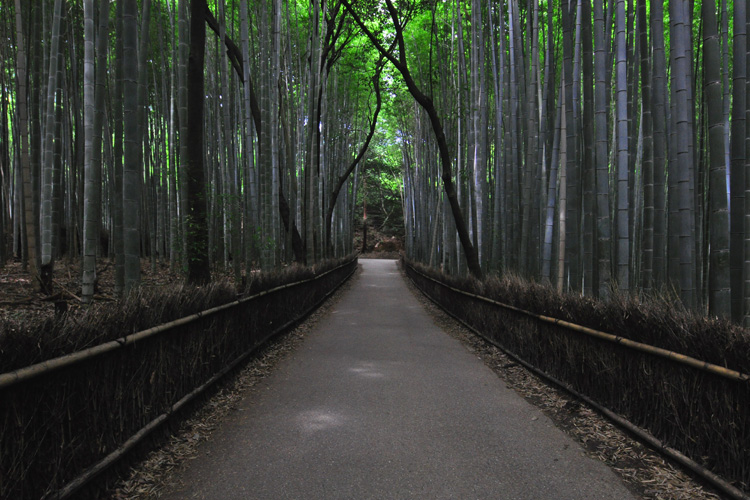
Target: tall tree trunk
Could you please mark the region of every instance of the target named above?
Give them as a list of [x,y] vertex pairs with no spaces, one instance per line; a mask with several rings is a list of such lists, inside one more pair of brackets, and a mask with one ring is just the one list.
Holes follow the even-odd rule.
[[612,274],[612,224],[610,214],[609,155],[608,137],[609,133],[608,112],[610,99],[609,94],[609,39],[603,6],[603,0],[594,0],[595,74],[596,85],[595,90],[596,180],[597,252],[597,283],[595,288],[597,295],[603,298],[608,297],[611,288]]
[[23,27],[21,0],[15,0],[16,43],[17,47],[16,61],[17,65],[17,99],[16,103],[19,122],[18,127],[20,138],[20,151],[21,169],[23,180],[23,200],[28,266],[29,272],[38,286],[36,246],[36,227],[34,213],[34,203],[31,168],[29,153],[29,132],[27,88],[27,57]]
[[681,298],[686,307],[691,308],[695,303],[695,270],[694,266],[695,240],[693,221],[694,200],[691,191],[693,180],[692,158],[691,154],[693,138],[690,114],[691,93],[690,88],[692,76],[690,54],[689,21],[688,8],[691,3],[684,0],[670,2],[671,40],[672,44],[671,57],[674,82],[675,115],[673,119],[675,126],[675,170],[677,174],[677,205],[678,213],[676,219],[677,226],[675,230],[679,236],[679,282]]
[[[276,242],[273,255],[273,264],[274,268],[279,266],[283,244],[286,238],[282,237],[280,218],[280,199],[283,195],[283,185],[280,168],[280,156],[281,150],[280,145],[279,108],[279,85],[281,66],[280,60],[281,50],[281,5],[280,0],[273,0],[271,6],[271,14],[269,25],[272,26],[270,41],[271,53],[271,68],[269,82],[270,100],[272,111],[269,122],[270,131],[271,159],[271,184],[272,236]],[[287,224],[287,232],[291,231],[291,227]]]
[[42,236],[41,269],[41,281],[43,289],[49,291],[54,267],[53,240],[53,195],[54,155],[55,127],[55,96],[59,83],[57,79],[58,71],[58,57],[60,57],[60,29],[62,14],[62,0],[55,0],[52,25],[52,36],[50,45],[47,95],[46,99],[44,153],[42,176],[41,232]]
[[243,67],[244,76],[243,86],[245,133],[245,149],[246,153],[244,161],[243,175],[245,210],[243,227],[244,231],[244,243],[246,251],[246,274],[249,275],[253,261],[257,259],[258,253],[255,232],[258,223],[257,219],[258,215],[256,207],[257,194],[256,177],[253,150],[254,152],[254,142],[253,115],[251,105],[251,82],[250,78],[249,49],[250,40],[249,33],[249,18],[247,0],[242,0],[240,4],[241,28],[241,41],[243,58],[246,62]]
[[114,114],[114,151],[113,174],[113,191],[114,195],[112,200],[113,222],[113,243],[115,258],[115,294],[120,297],[124,293],[125,283],[125,256],[123,222],[123,139],[124,117],[123,108],[123,95],[124,79],[123,75],[124,63],[124,15],[123,2],[117,2],[116,27],[117,36],[115,56]]
[[85,147],[84,172],[85,178],[84,203],[84,243],[82,285],[82,299],[85,304],[92,300],[96,275],[96,252],[98,240],[99,205],[97,191],[101,189],[101,174],[99,170],[95,171],[94,160],[94,126],[95,104],[95,62],[94,39],[95,28],[94,17],[94,0],[84,0],[84,109],[84,125]]
[[746,90],[747,75],[746,52],[747,41],[746,30],[746,3],[734,1],[733,10],[733,88],[732,103],[730,183],[730,259],[731,313],[733,321],[739,322],[744,315],[744,288],[743,275],[744,253],[745,182]]
[[485,251],[487,238],[485,234],[486,213],[485,202],[487,198],[487,162],[486,158],[487,126],[486,119],[487,99],[484,40],[484,32],[482,20],[482,2],[478,0],[473,0],[471,32],[472,36],[472,78],[474,89],[474,113],[472,118],[474,133],[473,167],[474,175],[474,193],[477,227],[475,240],[480,264],[489,261]]
[[[490,8],[489,18],[490,24],[492,67],[494,94],[494,110],[495,114],[493,154],[494,164],[493,220],[492,235],[491,268],[497,270],[502,268],[504,258],[502,250],[503,226],[503,212],[504,176],[502,170],[502,157],[501,153],[503,132],[503,98],[505,65],[504,36],[499,37],[499,57],[493,22],[492,8]],[[496,6],[498,10],[498,15],[501,25],[503,16],[501,3]]]
[[[236,282],[241,281],[240,260],[241,249],[239,243],[239,215],[236,209],[238,205],[237,181],[234,177],[236,170],[234,140],[235,135],[231,117],[232,109],[230,97],[231,93],[228,57],[221,57],[221,86],[222,104],[221,109],[222,113],[221,120],[222,126],[220,131],[224,136],[224,147],[221,151],[225,154],[226,187],[228,191],[225,200],[227,222],[230,226],[229,235],[230,244],[228,245],[227,252],[231,249],[233,270]],[[218,5],[218,18],[220,26],[220,39],[224,40],[226,36],[226,23],[225,4],[224,0],[219,0]]]
[[518,271],[525,272],[526,255],[527,249],[523,247],[526,242],[523,227],[523,212],[525,199],[523,195],[527,192],[523,186],[523,163],[521,129],[519,123],[521,100],[519,96],[519,85],[518,81],[521,68],[521,49],[516,42],[520,37],[517,33],[519,24],[516,19],[518,15],[517,0],[511,0],[508,4],[508,32],[509,68],[508,74],[509,122],[509,145],[510,156],[508,161],[510,188],[508,192],[510,206],[509,213],[509,232],[511,249],[511,266]]
[[189,159],[188,144],[188,115],[187,70],[189,53],[190,27],[188,19],[188,12],[190,0],[178,0],[178,67],[177,71],[178,79],[178,90],[179,144],[179,187],[178,191],[179,199],[179,208],[181,225],[182,243],[179,260],[185,267],[187,263],[187,241],[188,219],[187,215],[189,211],[188,202],[188,163]]
[[710,207],[709,222],[710,244],[709,291],[709,313],[728,319],[731,315],[729,253],[729,218],[727,206],[724,143],[724,131],[723,100],[721,88],[721,59],[718,35],[718,28],[714,0],[705,0],[702,5],[704,57],[704,82],[705,104],[708,114],[710,168],[709,181],[709,201]]
[[[745,81],[745,144],[744,165],[745,169],[744,174],[745,189],[744,196],[744,221],[743,236],[744,240],[743,251],[743,278],[744,282],[743,295],[743,315],[742,320],[744,328],[750,327],[750,137],[747,132],[748,124],[750,124],[750,82]],[[745,68],[750,68],[750,26],[750,12],[745,5],[746,25],[745,24],[746,41],[745,49],[746,53]]]
[[276,242],[273,237],[272,184],[272,131],[271,118],[272,114],[271,103],[273,88],[271,82],[271,56],[272,48],[271,39],[272,35],[269,20],[268,1],[264,0],[256,3],[256,15],[258,19],[259,66],[260,76],[258,80],[258,85],[261,120],[264,126],[258,130],[258,155],[259,185],[262,243],[260,249],[260,265],[262,270],[269,270],[273,268],[273,250],[272,245]]
[[139,149],[141,145],[138,123],[138,68],[137,45],[138,34],[137,23],[137,0],[123,0],[123,67],[124,83],[123,87],[124,113],[124,133],[123,202],[124,278],[124,293],[129,293],[131,289],[140,283],[140,180]]
[[168,197],[168,216],[167,223],[169,227],[169,262],[172,270],[176,270],[179,252],[178,248],[180,232],[180,223],[177,192],[177,166],[179,158],[178,139],[178,129],[180,121],[177,108],[178,74],[178,32],[174,7],[169,7],[172,50],[171,54],[172,60],[170,84],[170,95],[169,150]]
[[190,52],[188,60],[187,109],[187,173],[188,192],[187,233],[186,231],[187,247],[188,282],[194,284],[206,284],[211,280],[209,257],[207,217],[207,199],[205,187],[203,139],[204,104],[205,95],[204,86],[204,60],[207,4],[205,0],[190,0]]
[[617,120],[616,124],[617,146],[617,215],[616,219],[617,235],[617,276],[618,288],[624,292],[629,291],[629,258],[630,254],[629,221],[629,164],[627,103],[628,99],[627,93],[626,28],[625,0],[617,0],[615,17],[616,21],[616,37],[615,41],[616,53],[616,106]]
[[577,53],[574,46],[575,35],[573,31],[576,0],[566,0],[561,3],[563,32],[563,66],[565,75],[566,141],[566,167],[565,171],[567,200],[566,205],[565,244],[565,259],[568,269],[568,284],[573,291],[581,291],[581,272],[580,225],[581,214],[580,205],[581,199],[580,192],[581,186],[580,165],[578,151],[578,110],[577,103],[578,99],[576,89],[580,85],[573,85],[579,81],[573,67],[579,67]]
[[310,42],[311,50],[310,64],[309,110],[311,121],[308,125],[309,132],[307,156],[304,175],[305,183],[305,239],[306,263],[311,266],[317,261],[315,224],[316,208],[318,201],[317,191],[318,187],[316,166],[319,155],[319,104],[321,69],[321,51],[320,28],[321,7],[320,0],[313,0],[313,19]]
[[560,159],[559,155],[561,138],[562,118],[564,98],[564,80],[565,76],[563,72],[563,76],[560,83],[560,87],[557,111],[555,121],[555,128],[553,132],[553,139],[552,154],[550,164],[550,172],[546,202],[545,228],[542,261],[542,279],[547,281],[552,282],[552,268],[555,210],[557,202],[558,178]]
[[[62,180],[63,164],[62,154],[65,137],[63,133],[63,107],[65,80],[63,69],[64,63],[63,51],[61,49],[57,59],[57,74],[56,78],[57,86],[55,94],[55,102],[59,104],[55,108],[53,160],[52,178],[53,192],[52,203],[52,250],[53,260],[62,257],[61,246],[61,226],[63,214],[63,184]],[[69,225],[73,227],[72,216]],[[76,225],[80,218],[76,217]],[[78,86],[74,83],[70,86]],[[81,113],[75,113],[76,117]],[[71,81],[76,82],[74,77]]]
[[568,223],[567,216],[567,205],[568,201],[567,194],[567,157],[568,153],[567,148],[568,142],[565,138],[567,137],[567,117],[570,116],[566,109],[569,105],[566,99],[565,84],[566,73],[563,70],[561,81],[561,96],[560,98],[562,102],[560,110],[560,140],[559,173],[560,177],[558,223],[558,240],[557,269],[556,290],[560,293],[564,292],[566,281],[566,272],[565,258],[567,250],[567,232],[566,227]]
[[593,296],[596,292],[597,275],[596,262],[596,233],[594,224],[596,220],[596,175],[594,155],[595,143],[595,128],[594,115],[595,111],[592,24],[591,2],[582,0],[580,4],[581,20],[583,93],[582,128],[581,140],[582,144],[582,170],[584,191],[583,202],[583,276],[584,294]]
[[538,0],[534,0],[529,13],[531,27],[530,32],[531,36],[530,45],[530,61],[527,81],[528,83],[527,96],[526,119],[527,123],[526,170],[529,177],[527,185],[528,213],[523,215],[528,219],[528,261],[526,267],[526,271],[530,277],[534,278],[540,274],[540,247],[539,243],[541,203],[534,201],[535,194],[540,193],[539,187],[544,170],[541,162],[539,135],[540,121],[539,40]]
[[[43,133],[44,83],[45,60],[48,56],[48,51],[44,50],[45,43],[33,43],[29,48],[30,52],[29,71],[29,92],[28,99],[29,103],[30,137],[29,147],[31,171],[31,191],[33,199],[33,220],[36,233],[35,237],[36,247],[34,252],[37,257],[36,262],[38,273],[38,284],[42,289],[41,262],[41,177],[44,144]],[[42,4],[34,2],[30,12],[30,33],[43,33],[43,15],[38,13],[42,8]]]
[[642,87],[643,137],[643,167],[642,171],[644,200],[643,223],[643,249],[641,285],[644,291],[648,292],[652,289],[653,281],[654,239],[654,169],[651,82],[650,53],[648,41],[646,4],[645,0],[637,0],[637,22],[639,42]]
[[[93,8],[94,0],[86,0],[84,4],[85,25],[84,84],[85,138],[86,151],[84,168],[85,174],[84,203],[84,247],[82,285],[82,293],[81,297],[84,302],[90,302],[93,295],[96,278],[96,261],[100,239],[102,186],[101,181],[101,166],[102,128],[104,121],[104,110],[107,44],[108,38],[109,4],[108,0],[99,0],[99,23],[96,50],[94,52],[93,29]],[[96,54],[96,69],[92,66]]]
[[666,280],[667,263],[666,258],[667,243],[666,234],[666,178],[667,156],[667,106],[666,58],[664,44],[663,9],[662,1],[652,3],[651,23],[652,45],[653,49],[652,80],[653,157],[654,186],[653,235],[653,280],[654,286],[661,286]]

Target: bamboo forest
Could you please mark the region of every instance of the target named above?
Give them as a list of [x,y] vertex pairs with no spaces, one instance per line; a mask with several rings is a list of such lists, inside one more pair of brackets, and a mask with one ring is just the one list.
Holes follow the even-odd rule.
[[63,262],[80,262],[81,300],[92,301],[98,261],[111,260],[116,269],[116,290],[121,294],[140,284],[141,260],[169,265],[192,283],[207,283],[216,272],[239,277],[256,269],[271,270],[296,262],[309,264],[359,251],[354,242],[369,211],[402,242],[408,258],[460,277],[510,273],[557,289],[605,299],[620,294],[644,298],[667,295],[680,307],[750,325],[750,82],[750,14],[744,1],[550,0],[1,0],[0,5],[0,96],[1,262],[20,259],[41,288],[55,278]]

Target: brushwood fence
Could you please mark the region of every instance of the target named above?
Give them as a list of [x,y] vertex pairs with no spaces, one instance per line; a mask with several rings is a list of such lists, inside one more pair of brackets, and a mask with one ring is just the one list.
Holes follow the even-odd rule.
[[[733,498],[748,498],[750,482],[750,379],[745,362],[743,372],[618,337],[616,332],[606,333],[538,314],[482,296],[482,283],[454,278],[415,264],[403,262],[406,274],[430,299],[484,338],[527,364],[614,414],[633,424],[663,449],[676,450],[677,457],[683,455],[706,471],[708,479]],[[696,332],[683,332],[688,339]]]
[[317,307],[356,270],[357,262],[356,258],[307,279],[274,287],[224,305],[81,351],[0,375],[0,499],[66,498],[79,491],[80,487],[115,462],[173,414],[246,358],[270,337],[287,330]]

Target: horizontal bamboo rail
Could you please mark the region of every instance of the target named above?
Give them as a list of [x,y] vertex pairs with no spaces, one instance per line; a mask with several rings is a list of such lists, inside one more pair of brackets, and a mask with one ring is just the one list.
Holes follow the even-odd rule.
[[628,348],[660,357],[703,371],[711,373],[725,378],[742,382],[750,382],[750,375],[672,351],[631,340],[626,338],[579,325],[556,318],[538,314],[453,287],[426,275],[410,265],[409,267],[415,272],[424,278],[434,282],[456,293],[531,317],[543,322],[549,323],[563,328],[624,346]]
[[[99,474],[115,463],[144,439],[152,432],[164,423],[172,416],[215,384],[244,361],[262,345],[270,339],[291,328],[309,313],[316,309],[326,300],[356,271],[356,266],[342,281],[327,293],[298,318],[294,318],[277,328],[257,344],[231,362],[203,384],[184,396],[170,407],[167,411],[155,418],[138,431],[121,445],[98,462],[87,469],[80,475],[49,497],[58,500],[64,500],[69,498]],[[351,261],[316,277],[288,285],[297,285],[317,279],[351,264]],[[289,286],[279,286],[266,292],[278,291]],[[257,298],[264,293],[251,296]]]
[[[164,423],[172,416],[205,392],[249,357],[262,345],[274,337],[288,330],[317,308],[331,296],[356,270],[356,266],[351,272],[317,302],[299,316],[291,319],[267,335],[263,340],[240,355],[205,382],[184,396],[166,411],[144,426],[113,451],[57,491],[49,495],[44,499],[64,500],[71,497],[94,478],[110,467]],[[312,281],[352,264],[352,260],[315,277],[272,288],[248,297],[183,318],[191,318],[195,319],[216,313],[222,310],[245,303],[253,299]],[[150,335],[154,335],[164,330],[160,330]],[[157,326],[143,332],[154,330]]]
[[191,323],[200,319],[249,302],[258,298],[289,288],[301,285],[319,279],[352,263],[348,262],[314,277],[283,285],[225,304],[129,335],[89,348],[5,373],[0,374],[0,389],[4,389],[62,368],[74,365],[81,362],[130,345],[147,338],[164,333],[175,328]]
[[[614,412],[574,389],[569,385],[552,376],[521,358],[498,342],[479,331],[451,312],[444,309],[438,301],[423,291],[425,296],[452,317],[468,329],[489,343],[503,351],[506,355],[543,379],[562,389],[590,406],[615,424],[663,455],[673,460],[705,480],[729,497],[735,500],[750,500],[750,496],[724,479],[679,451],[665,444],[646,430],[639,427]],[[407,266],[415,273],[452,291],[540,319],[554,320],[555,319],[539,315],[474,294],[450,286],[426,275],[404,261]],[[567,328],[573,324],[558,320],[553,322]],[[619,337],[594,330],[586,329],[612,337]],[[680,358],[669,357],[667,358],[680,363]],[[693,368],[704,369],[700,366],[690,363]],[[639,350],[634,346],[620,344]],[[747,382],[747,377],[739,379]],[[643,346],[652,347],[645,344],[639,344]],[[598,335],[593,335],[600,338],[605,338]],[[412,280],[416,287],[420,287]],[[730,379],[736,378],[730,375]]]

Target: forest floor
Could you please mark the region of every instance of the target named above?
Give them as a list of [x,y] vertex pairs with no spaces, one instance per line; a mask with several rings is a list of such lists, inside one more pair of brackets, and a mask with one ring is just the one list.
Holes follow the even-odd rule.
[[[63,258],[56,262],[51,293],[46,295],[38,289],[27,270],[24,269],[19,259],[14,258],[6,262],[0,270],[0,320],[11,318],[26,321],[40,320],[53,316],[57,308],[64,308],[70,314],[74,314],[84,306],[81,302],[81,268],[80,261]],[[151,288],[170,287],[183,282],[184,277],[180,270],[171,268],[168,264],[158,262],[154,266],[149,259],[141,259],[141,287]],[[374,228],[368,228],[367,252],[362,254],[361,258],[376,258],[399,259],[403,239],[378,230]],[[108,258],[102,258],[97,261],[97,279],[94,301],[116,301],[117,297],[114,290],[115,260]],[[360,229],[355,232],[354,247],[356,252],[362,249],[362,234]],[[214,271],[214,279],[218,278],[225,273]],[[375,248],[380,242],[385,242],[384,248]]]
[[[79,263],[64,259],[56,263],[51,294],[45,294],[39,290],[28,271],[23,269],[21,262],[15,259],[7,262],[0,272],[0,320],[9,319],[28,321],[42,320],[55,315],[56,311],[64,311],[70,314],[75,314],[84,306],[81,302],[81,268]],[[183,276],[165,264],[158,264],[153,268],[149,259],[143,259],[141,265],[141,286],[153,288],[158,287],[167,287],[183,281]],[[95,302],[108,301],[117,301],[114,286],[115,265],[111,259],[99,259],[97,266],[97,280],[94,298]]]
[[[40,291],[18,259],[10,259],[0,270],[0,320],[11,319],[18,321],[38,321],[54,316],[56,311],[76,314],[86,307],[81,303],[81,278],[82,274],[80,261],[63,258],[56,262],[51,293],[47,294]],[[141,259],[141,287],[148,288],[172,287],[184,281],[184,275],[178,269],[174,269],[167,264],[158,262],[154,266],[149,259]],[[360,254],[362,258],[400,259],[401,238],[391,236],[374,228],[368,228],[368,253]],[[117,300],[114,287],[115,277],[114,259],[104,258],[97,261],[97,279],[94,298],[95,302],[113,302]],[[231,271],[224,272],[213,270],[214,280],[223,277],[231,278]],[[361,250],[361,230],[355,234],[355,251]],[[386,242],[385,248],[374,249],[381,242]]]

